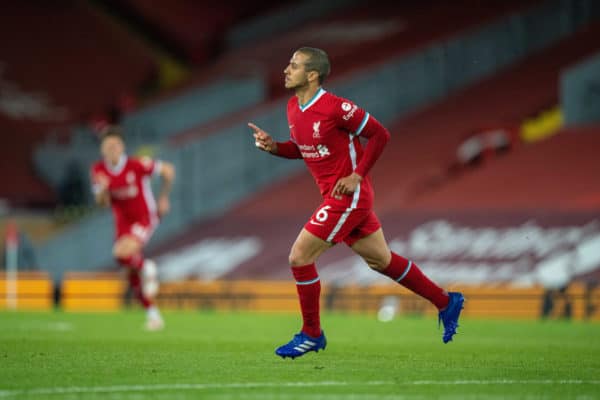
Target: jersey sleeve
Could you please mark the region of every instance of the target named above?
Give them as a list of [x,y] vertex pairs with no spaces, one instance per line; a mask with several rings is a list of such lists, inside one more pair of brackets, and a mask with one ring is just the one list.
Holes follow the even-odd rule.
[[357,136],[360,135],[363,129],[367,123],[370,117],[369,113],[351,101],[343,98],[336,97],[334,101],[334,108],[333,113],[337,126]]
[[160,175],[161,161],[153,159],[149,157],[142,157],[134,160],[133,159],[133,163],[135,167],[141,174],[145,176],[150,175]]

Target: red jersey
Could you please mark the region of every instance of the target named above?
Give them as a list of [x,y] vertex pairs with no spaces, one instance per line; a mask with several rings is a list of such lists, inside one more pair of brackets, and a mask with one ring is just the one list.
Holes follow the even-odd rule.
[[314,97],[304,105],[299,105],[297,96],[293,96],[288,102],[287,113],[291,139],[297,146],[309,170],[316,182],[324,199],[332,199],[337,202],[342,202],[347,208],[372,208],[373,202],[373,188],[369,177],[365,176],[353,194],[333,197],[331,192],[339,179],[348,176],[354,172],[363,155],[363,148],[358,137],[371,116],[368,113],[349,100],[335,96],[319,88]]
[[94,177],[100,174],[105,175],[109,181],[108,187],[113,214],[118,231],[125,227],[137,224],[145,226],[155,226],[158,222],[158,217],[156,205],[150,182],[152,174],[160,171],[159,162],[148,158],[136,159],[123,156],[115,167],[109,166],[103,161],[96,162],[92,168],[92,179],[94,193],[98,190]]

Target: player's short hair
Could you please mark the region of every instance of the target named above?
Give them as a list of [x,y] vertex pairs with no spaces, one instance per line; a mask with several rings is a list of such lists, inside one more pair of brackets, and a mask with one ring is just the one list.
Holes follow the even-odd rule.
[[306,71],[316,71],[318,74],[319,83],[322,84],[328,76],[330,72],[330,64],[329,59],[327,54],[324,50],[316,48],[310,47],[301,47],[296,51],[302,53],[308,56],[308,59],[304,65]]
[[100,140],[101,142],[110,137],[115,137],[120,139],[124,141],[124,137],[122,129],[118,126],[114,125],[109,125],[107,126],[101,130],[100,135]]

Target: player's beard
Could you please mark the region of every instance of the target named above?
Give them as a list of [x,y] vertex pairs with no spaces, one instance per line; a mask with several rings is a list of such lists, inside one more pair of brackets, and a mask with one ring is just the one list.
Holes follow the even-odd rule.
[[286,81],[285,86],[287,89],[295,91],[296,93],[304,91],[308,89],[308,81],[305,76],[305,78],[304,79],[300,81],[295,84],[294,85],[292,81],[287,81],[290,82],[290,86]]

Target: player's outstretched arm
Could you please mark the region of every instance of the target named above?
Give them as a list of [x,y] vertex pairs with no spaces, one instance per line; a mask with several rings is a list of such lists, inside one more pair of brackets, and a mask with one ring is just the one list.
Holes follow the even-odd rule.
[[296,159],[302,158],[302,155],[295,143],[291,141],[283,142],[277,142],[266,132],[254,124],[249,122],[248,125],[253,131],[256,147],[262,150],[283,158]]
[[159,174],[161,177],[161,185],[158,198],[158,212],[159,216],[163,216],[167,214],[170,210],[170,201],[169,196],[176,175],[175,168],[170,162],[161,161],[160,166]]

